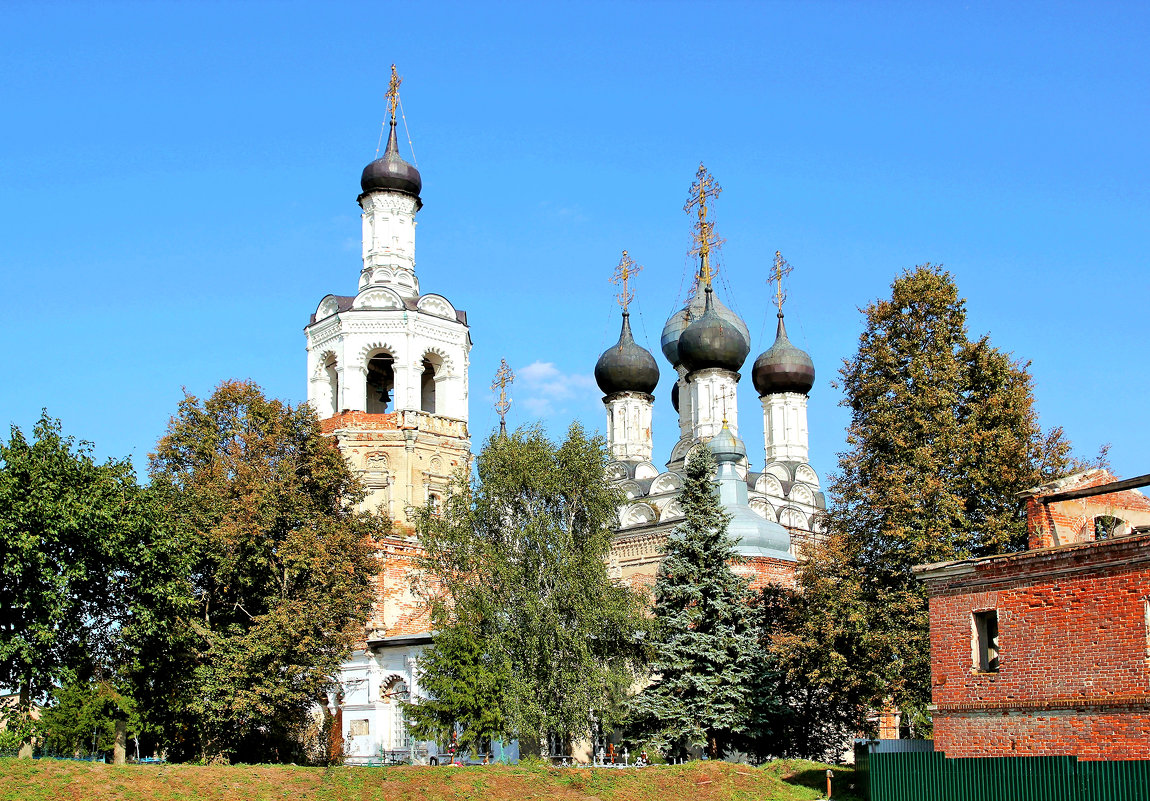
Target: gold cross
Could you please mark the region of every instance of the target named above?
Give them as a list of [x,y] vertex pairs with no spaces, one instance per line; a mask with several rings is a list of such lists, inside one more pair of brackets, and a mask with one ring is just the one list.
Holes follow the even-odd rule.
[[700,256],[700,274],[706,285],[710,287],[711,281],[717,270],[712,270],[709,260],[710,251],[721,247],[723,240],[714,235],[714,223],[707,221],[708,203],[712,203],[723,190],[701,162],[694,182],[691,186],[688,199],[683,210],[688,213],[697,208],[698,219],[693,227],[693,245],[690,254]]
[[399,87],[402,82],[402,78],[397,75],[396,64],[391,64],[391,76],[388,90],[386,94],[390,116],[394,121],[399,94]]
[[511,400],[507,395],[507,387],[514,382],[515,376],[505,359],[501,359],[501,363],[491,387],[493,392],[498,392],[498,399],[494,405],[501,418],[501,428],[504,424],[504,418],[511,404]]
[[781,252],[776,251],[773,267],[767,281],[768,285],[775,284],[776,303],[779,313],[782,314],[782,307],[786,299],[787,295],[783,288],[783,279],[794,270],[785,259],[781,256]]
[[629,256],[627,251],[623,250],[621,259],[611,279],[612,284],[621,285],[621,291],[616,295],[624,313],[627,313],[629,304],[634,296],[634,292],[629,287],[629,280],[644,268],[636,264]]

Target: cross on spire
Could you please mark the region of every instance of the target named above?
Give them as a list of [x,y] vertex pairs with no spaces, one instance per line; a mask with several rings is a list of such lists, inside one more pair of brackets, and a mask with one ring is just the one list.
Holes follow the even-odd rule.
[[500,434],[506,434],[505,416],[511,404],[511,400],[507,394],[507,387],[514,382],[515,376],[505,359],[501,359],[500,366],[495,375],[491,388],[493,393],[498,393],[498,399],[493,406],[500,416]]
[[621,290],[617,295],[617,299],[623,310],[624,315],[628,313],[628,306],[634,296],[634,291],[630,288],[629,281],[643,269],[642,265],[638,265],[629,256],[627,250],[623,250],[621,259],[610,280],[613,284],[621,286]]
[[695,180],[690,189],[688,199],[684,207],[686,214],[697,208],[697,220],[692,228],[693,244],[690,254],[700,256],[700,267],[699,274],[708,288],[711,284],[712,278],[718,272],[711,267],[709,257],[712,250],[721,247],[723,240],[714,235],[714,222],[707,220],[708,206],[713,203],[722,190],[701,161]]
[[783,288],[783,279],[791,273],[793,269],[789,264],[781,255],[781,251],[776,251],[773,268],[767,280],[768,286],[774,283],[775,287],[776,302],[779,316],[782,316],[782,307],[787,297],[787,293]]
[[396,64],[391,64],[391,75],[388,89],[386,94],[388,105],[388,109],[393,122],[395,119],[395,114],[399,96],[399,87],[403,79],[397,73]]

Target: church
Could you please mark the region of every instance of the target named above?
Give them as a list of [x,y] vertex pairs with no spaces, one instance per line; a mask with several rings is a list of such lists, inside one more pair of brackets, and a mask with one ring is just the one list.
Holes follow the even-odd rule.
[[[422,291],[416,271],[415,234],[423,187],[419,171],[399,154],[395,114],[400,80],[393,69],[389,92],[390,130],[384,155],[363,168],[357,201],[362,211],[362,257],[355,294],[322,297],[305,328],[309,403],[317,410],[323,432],[332,438],[368,491],[362,507],[378,510],[395,521],[394,533],[379,545],[384,568],[376,580],[377,599],[361,644],[341,668],[340,685],[329,696],[349,764],[389,757],[437,762],[436,744],[412,742],[398,702],[420,695],[417,659],[431,641],[429,619],[410,587],[411,562],[418,549],[408,510],[441,503],[453,473],[471,466],[468,408],[470,333],[468,315],[442,294]],[[710,447],[719,463],[717,483],[745,571],[755,587],[771,581],[790,585],[803,544],[819,534],[824,503],[817,475],[808,460],[806,408],[815,373],[811,358],[787,339],[780,287],[777,338],[754,360],[751,377],[760,398],[765,430],[763,470],[755,472],[739,434],[736,389],[752,346],[747,325],[718,298],[713,287],[710,255],[716,241],[707,213],[719,188],[701,166],[687,207],[696,212],[695,235],[699,269],[690,298],[665,324],[660,346],[676,377],[670,399],[679,416],[679,438],[662,470],[654,465],[652,449],[652,413],[660,371],[653,355],[633,341],[627,307],[632,266],[624,253],[620,340],[600,356],[594,370],[606,411],[610,477],[626,495],[609,558],[609,575],[634,586],[653,585],[665,537],[683,516],[678,504],[685,460],[694,447]],[[783,262],[776,257],[776,273],[781,283]]]

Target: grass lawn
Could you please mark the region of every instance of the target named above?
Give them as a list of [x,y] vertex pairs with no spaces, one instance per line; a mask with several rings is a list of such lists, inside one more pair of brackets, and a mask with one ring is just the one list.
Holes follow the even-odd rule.
[[[561,801],[717,801],[736,798],[758,801],[799,801],[825,797],[825,765],[801,760],[780,760],[757,768],[720,762],[704,762],[639,769],[557,769],[538,766],[319,768],[267,765],[205,766],[183,765],[139,765],[115,766],[65,761],[0,759],[0,801],[46,801],[53,799],[148,801],[271,801],[275,799],[315,799],[319,801],[431,801],[554,799]],[[834,798],[850,801],[851,769],[835,767]]]

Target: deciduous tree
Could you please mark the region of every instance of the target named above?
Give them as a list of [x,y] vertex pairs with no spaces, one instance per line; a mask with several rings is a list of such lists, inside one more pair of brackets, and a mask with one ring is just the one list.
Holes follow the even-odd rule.
[[166,607],[157,600],[181,576],[178,555],[169,542],[146,492],[137,485],[130,462],[114,459],[98,465],[92,457],[92,445],[62,435],[60,423],[44,413],[34,428],[31,442],[14,426],[8,443],[0,443],[0,686],[18,688],[23,713],[34,703],[46,703],[51,688],[88,678],[97,673],[127,678],[132,660],[132,642],[157,630],[157,615]]
[[1025,548],[1025,521],[1016,494],[1075,467],[1060,428],[1044,433],[1039,427],[1028,366],[995,349],[985,336],[972,341],[967,334],[965,303],[949,273],[926,264],[896,278],[890,299],[876,301],[865,308],[866,324],[856,355],[844,363],[839,384],[851,416],[847,439],[831,489],[827,542],[815,549],[800,571],[800,583],[809,598],[773,645],[786,674],[827,688],[838,707],[830,717],[858,715],[865,702],[875,707],[892,698],[912,723],[926,724],[925,709],[930,700],[928,623],[925,591],[913,577],[912,566]]
[[[572,425],[563,444],[556,445],[537,427],[521,428],[510,436],[492,435],[477,458],[475,482],[461,479],[437,517],[428,510],[419,524],[425,596],[438,607],[435,619],[445,621],[444,632],[423,665],[425,686],[440,686],[441,720],[452,714],[445,705],[450,697],[461,697],[458,720],[475,720],[472,688],[479,688],[506,718],[505,729],[517,736],[526,751],[545,743],[549,732],[577,736],[590,734],[593,716],[608,724],[617,719],[621,701],[642,665],[642,633],[645,627],[641,597],[624,585],[609,579],[605,565],[620,495],[605,478],[606,450],[602,437],[588,438],[579,425]],[[473,626],[474,642],[459,641],[457,626]]]
[[379,568],[371,539],[385,528],[386,521],[353,509],[364,493],[338,449],[322,435],[314,412],[306,405],[294,407],[267,398],[253,383],[227,381],[204,401],[187,394],[149,461],[153,487],[185,549],[190,563],[191,613],[182,621],[184,628],[165,666],[157,653],[153,670],[168,670],[175,679],[164,721],[174,754],[187,757],[260,760],[292,757],[293,735],[310,707],[334,681],[340,663],[363,633],[373,595],[369,580]]

